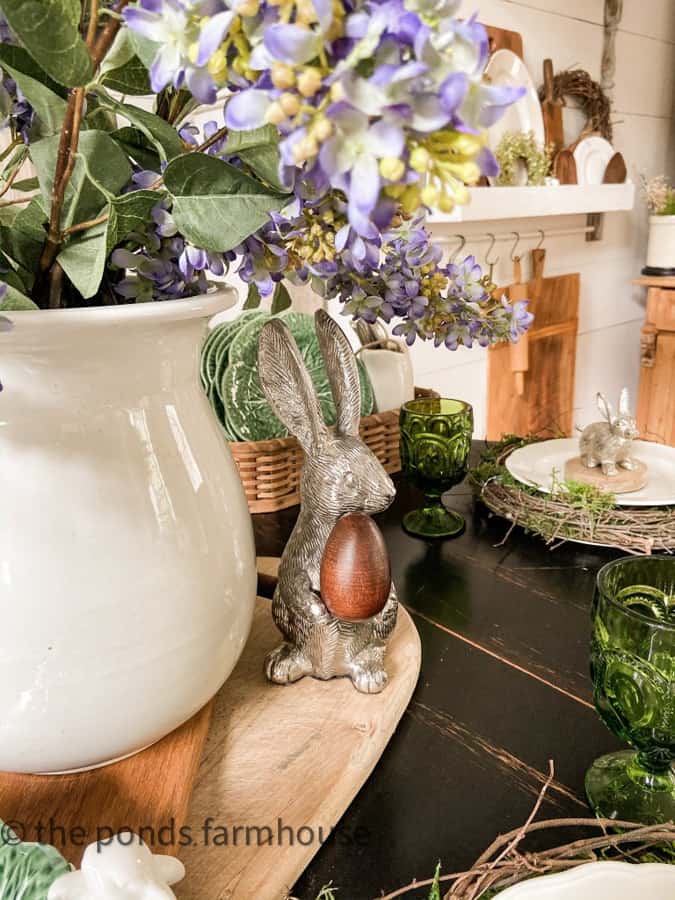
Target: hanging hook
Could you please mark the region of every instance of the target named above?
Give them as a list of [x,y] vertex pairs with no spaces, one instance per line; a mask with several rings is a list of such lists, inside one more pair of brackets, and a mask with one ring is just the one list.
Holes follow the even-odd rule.
[[498,256],[493,260],[490,259],[490,255],[492,251],[495,246],[497,240],[494,233],[486,233],[491,240],[490,244],[486,252],[485,257],[485,264],[492,268],[497,264],[499,260]]
[[495,265],[499,262],[499,255],[494,260],[490,259],[490,255],[496,243],[496,236],[492,233],[487,233],[487,236],[492,240],[485,255],[485,262],[488,267],[488,274],[486,278],[485,285],[486,290],[490,294],[497,288],[493,280],[493,274]]
[[454,252],[450,258],[450,263],[454,263],[456,258],[459,254],[464,248],[466,244],[466,236],[458,234],[453,237],[458,238],[461,242],[458,248]]
[[540,239],[535,249],[540,250],[544,242],[545,238],[545,231],[542,229],[538,229],[540,235]]
[[519,232],[513,231],[512,233],[514,234],[516,239],[511,250],[510,257],[511,261],[514,262],[521,257],[516,256],[516,250],[521,239]]

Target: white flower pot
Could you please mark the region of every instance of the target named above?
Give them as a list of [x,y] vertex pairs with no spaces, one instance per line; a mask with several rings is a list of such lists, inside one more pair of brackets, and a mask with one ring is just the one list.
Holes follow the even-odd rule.
[[675,215],[664,216],[660,215],[650,215],[649,220],[649,233],[645,274],[660,275],[675,274]]
[[235,292],[229,288],[183,301],[73,310],[0,313],[14,325],[0,334],[0,528],[0,770],[39,772],[88,768],[131,754],[160,739],[198,711],[219,689],[235,665],[249,633],[256,588],[255,556],[251,522],[237,470],[198,382],[199,347],[208,318],[236,301]]

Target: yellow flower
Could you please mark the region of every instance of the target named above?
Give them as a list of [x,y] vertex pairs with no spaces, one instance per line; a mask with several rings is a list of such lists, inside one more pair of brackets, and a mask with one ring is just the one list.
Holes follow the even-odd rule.
[[401,159],[393,157],[386,157],[381,160],[379,164],[380,173],[384,179],[396,182],[402,178],[405,172],[405,164]]

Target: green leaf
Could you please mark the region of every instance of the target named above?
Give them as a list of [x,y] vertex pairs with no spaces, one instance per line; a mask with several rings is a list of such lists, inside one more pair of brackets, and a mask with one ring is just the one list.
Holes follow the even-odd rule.
[[148,70],[140,59],[135,56],[120,68],[109,71],[100,80],[109,88],[124,94],[139,95],[147,95],[152,93]]
[[158,51],[162,46],[158,43],[153,41],[133,31],[129,31],[129,35],[131,44],[135,53],[149,70]]
[[23,179],[13,182],[12,189],[21,192],[25,192],[37,190],[39,187],[39,182],[37,177],[32,177]]
[[160,192],[145,190],[138,190],[117,197],[110,203],[107,233],[107,249],[108,253],[132,231],[136,231],[146,226],[150,219],[152,210],[160,201],[163,196]]
[[[4,281],[5,283],[14,287],[21,293],[26,294],[26,285],[18,273],[10,268],[8,271],[3,271],[0,277],[0,281]],[[0,259],[3,263],[8,262],[2,253],[0,253]]]
[[13,78],[41,121],[43,135],[52,134],[59,131],[65,115],[67,104],[63,96],[63,89],[42,70],[22,47],[5,44],[0,44],[0,67]]
[[253,281],[249,285],[247,298],[243,306],[243,310],[250,309],[255,309],[259,307],[261,303],[261,298],[258,287]]
[[199,153],[189,153],[172,161],[164,172],[164,184],[173,196],[172,215],[180,231],[190,241],[206,250],[225,251],[233,248],[268,221],[270,211],[281,208],[289,202],[289,197],[272,190],[222,160]]
[[77,27],[79,25],[82,14],[82,6],[80,0],[63,0],[63,9],[69,20]]
[[26,207],[22,208],[14,220],[14,228],[30,236],[37,242],[44,242],[46,235],[45,226],[47,222],[47,217],[40,202],[40,198],[36,197],[31,200]]
[[278,282],[274,291],[271,307],[272,314],[279,314],[292,305],[292,301],[289,293],[283,282]]
[[[61,224],[65,228],[97,216],[107,203],[110,194],[116,194],[130,180],[132,169],[122,149],[107,133],[95,130],[81,132],[77,158],[71,179],[67,187]],[[31,157],[37,171],[43,196],[51,196],[51,191],[59,140],[59,136],[55,135],[33,144],[30,149]],[[97,185],[91,180],[92,176],[98,181]]]
[[100,73],[100,81],[109,88],[125,94],[145,95],[153,93],[149,81],[148,68],[137,55],[130,36],[131,32],[126,27],[118,32],[111,48],[101,64]]
[[111,133],[111,137],[125,152],[131,158],[143,169],[159,172],[161,167],[160,159],[152,144],[141,131],[130,126],[125,126]]
[[5,282],[7,285],[7,291],[3,300],[0,304],[0,312],[22,310],[27,310],[38,309],[37,305],[28,297],[15,287],[7,282]]
[[20,210],[19,205],[10,205],[12,206],[0,207],[0,226],[12,226]]
[[101,106],[97,101],[95,97],[91,96],[88,100],[88,110],[84,120],[85,128],[108,132],[109,134],[116,131],[118,126],[116,114],[112,111]]
[[156,148],[162,160],[170,160],[183,153],[183,145],[177,131],[159,116],[137,107],[115,101],[111,96],[101,92],[99,98],[101,104],[126,118],[132,125],[141,131],[144,135]]
[[280,155],[278,145],[279,138],[277,129],[270,125],[265,125],[259,128],[249,131],[229,132],[227,141],[221,153],[225,156],[237,156],[244,162],[260,177],[277,189],[284,192],[287,188],[280,180],[279,175]]
[[126,27],[122,27],[117,33],[113,42],[107,53],[103,59],[99,68],[99,76],[103,75],[112,70],[117,69],[123,66],[133,58],[135,54],[134,46],[131,40],[131,31]]
[[15,266],[19,266],[29,271],[35,271],[41,254],[45,235],[43,230],[40,240],[31,234],[21,230],[17,227],[18,215],[10,227],[4,225],[0,226],[0,246],[4,254],[14,262]]
[[131,232],[147,224],[152,208],[159,202],[161,195],[154,191],[140,190],[116,197],[110,201],[108,209],[108,220],[72,237],[58,256],[58,260],[70,280],[85,299],[95,296],[99,289],[105,269],[105,264],[111,250]]
[[92,76],[92,67],[88,51],[79,33],[77,21],[74,17],[74,0],[2,0],[1,8],[11,29],[31,56],[48,75],[61,84],[70,87],[86,84]]
[[107,255],[106,250],[107,241],[106,237],[107,231],[106,222],[93,227],[71,239],[58,255],[57,259],[72,283],[85,299],[95,296],[99,288],[103,275]]
[[433,881],[428,898],[428,900],[441,900],[440,885],[440,880],[441,864],[439,860],[436,868]]

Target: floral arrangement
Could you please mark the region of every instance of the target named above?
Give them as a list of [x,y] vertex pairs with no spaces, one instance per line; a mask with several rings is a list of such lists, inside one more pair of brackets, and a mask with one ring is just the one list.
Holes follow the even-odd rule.
[[[144,0],[129,6],[129,0],[40,0],[48,14],[41,18],[21,0],[1,0],[0,113],[9,132],[0,185],[0,277],[5,284],[3,305],[48,308],[172,299],[204,292],[208,279],[234,271],[249,285],[248,308],[271,296],[274,312],[291,302],[284,283],[309,284],[322,296],[340,298],[346,312],[367,321],[397,319],[396,331],[412,343],[417,336],[451,348],[516,339],[532,322],[525,303],[495,299],[473,257],[458,266],[444,265],[422,222],[427,207],[448,211],[469,198],[466,185],[499,171],[483,133],[521,93],[520,88],[499,88],[484,82],[489,41],[476,19],[455,19],[459,0]],[[200,127],[194,118],[200,104],[216,103],[213,120]],[[153,111],[131,99],[151,94]]]
[[649,180],[643,175],[641,175],[641,182],[642,194],[648,209],[651,214],[664,216],[669,215],[675,215],[675,189],[663,175],[653,177]]
[[536,186],[543,185],[551,170],[552,147],[548,146],[542,147],[537,143],[534,133],[530,131],[526,133],[507,132],[502,138],[495,152],[496,158],[500,168],[496,181],[499,186],[511,186],[516,184],[517,165],[520,161],[525,165],[527,176],[527,184]]

